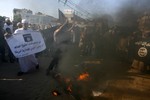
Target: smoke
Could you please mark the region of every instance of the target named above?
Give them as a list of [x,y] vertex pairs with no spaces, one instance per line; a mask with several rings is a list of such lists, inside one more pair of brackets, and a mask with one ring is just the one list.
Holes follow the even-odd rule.
[[117,22],[120,26],[127,27],[127,29],[133,31],[138,30],[138,24],[137,20],[142,16],[145,14],[143,13],[149,11],[150,8],[148,4],[150,3],[150,1],[148,0],[141,0],[143,1],[139,0],[131,0],[133,1],[129,0],[131,1],[127,0],[129,1],[125,3],[116,14],[115,16],[116,24]]
[[[114,21],[118,23],[124,23],[124,21],[128,21],[127,24],[130,22],[136,23],[135,19],[137,19],[137,17],[145,11],[150,9],[149,3],[150,5],[150,0],[80,0],[77,7],[79,6],[79,11],[81,7],[82,8],[86,10],[86,11],[90,13],[90,15],[93,19],[96,18],[100,17],[104,15],[107,15],[113,17]],[[50,0],[45,0],[42,2],[39,0],[30,0],[28,1],[24,0],[20,0],[16,2],[18,3],[17,4],[21,6],[19,7],[26,8],[32,10],[36,12],[41,12],[46,14],[51,15],[57,16],[58,14],[58,8],[63,9],[68,6],[65,6],[59,3],[58,2],[57,0],[53,0],[49,1]],[[135,21],[130,21],[133,20]],[[82,13],[84,13],[83,11]]]
[[105,15],[111,16],[113,18],[114,22],[120,25],[136,27],[135,23],[136,24],[137,24],[137,20],[145,11],[149,11],[150,9],[150,5],[149,7],[150,1],[150,0],[91,0],[93,1],[89,0],[82,0],[81,2],[80,0],[79,6],[80,6],[85,9],[89,12],[93,19],[98,18]]
[[80,52],[78,48],[71,46],[66,47],[68,48],[68,51],[63,54],[62,57],[62,58],[59,64],[60,67],[59,67],[62,73],[66,76],[74,77],[78,74],[79,74],[81,70],[82,69],[78,68],[82,60],[83,60],[80,56]]
[[91,15],[95,15],[96,13],[96,15],[111,14],[111,15],[117,12],[122,5],[124,1],[120,0],[91,0],[93,1],[89,0],[82,0],[81,2],[80,0],[79,6],[80,6],[85,9],[89,12],[90,12]]
[[126,9],[129,7],[133,7],[131,8],[137,11],[140,10],[146,10],[147,8],[147,11],[150,7],[149,6],[150,1],[148,0],[91,0],[93,1],[89,0],[82,0],[81,2],[80,0],[79,6],[83,8],[89,12],[93,15],[94,14],[102,15],[103,14],[107,14],[114,15],[118,13],[119,12],[121,11],[119,10]]

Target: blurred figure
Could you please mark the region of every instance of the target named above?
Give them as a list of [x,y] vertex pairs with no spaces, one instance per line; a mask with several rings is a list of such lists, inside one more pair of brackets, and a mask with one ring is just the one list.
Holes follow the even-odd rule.
[[[11,50],[10,49],[10,48],[7,44],[8,52],[9,60],[12,64],[13,62],[14,64],[15,58]],[[5,38],[8,38],[12,36],[12,33],[10,28],[6,28],[6,30],[4,31],[6,31],[4,35]]]
[[6,28],[10,28],[12,34],[13,32],[13,25],[9,18],[6,18],[5,21],[4,25],[4,29],[6,32]]
[[45,29],[53,28],[52,27],[52,25],[50,24],[48,24]]
[[[20,70],[17,75],[20,76],[27,73],[31,70],[37,68],[35,69],[39,69],[39,65],[37,60],[35,56],[35,54],[32,54],[27,56],[19,58],[18,59],[20,66]],[[22,28],[18,28],[20,29],[15,30],[14,34],[27,33],[30,31],[31,32],[30,30],[32,29],[28,29],[28,21],[25,19],[23,19],[22,22]]]
[[3,21],[0,21],[0,47],[1,61],[3,62],[7,62],[6,58],[5,57],[5,43],[4,34],[3,25]]
[[[4,27],[3,28],[5,32],[4,32],[6,36],[7,36],[11,35],[13,32],[13,25],[9,18],[6,18],[5,20]],[[11,63],[15,62],[14,61],[14,58],[12,53],[8,45],[7,44],[6,42],[5,46],[7,50],[5,51],[8,51],[8,56]],[[6,34],[7,34],[8,35],[6,35]]]
[[22,23],[20,22],[17,23],[17,28],[20,29],[18,28],[22,28]]
[[[55,68],[56,70],[58,67],[58,65],[63,56],[68,49],[67,49],[69,44],[71,43],[71,38],[69,32],[70,30],[68,29],[70,29],[68,25],[68,21],[66,19],[66,22],[57,29],[55,31],[53,36],[54,40],[54,49],[55,49],[52,60],[50,63],[50,64],[46,71],[46,75],[49,75],[49,72],[53,73]],[[60,74],[56,74],[56,76],[58,75]]]
[[144,33],[144,37],[143,35],[142,37],[142,38],[135,42],[135,48],[134,55],[134,59],[132,63],[131,70],[130,68],[129,72],[138,73],[147,73],[148,71],[148,74],[150,70],[149,68],[150,64],[149,60],[150,62],[150,55],[149,53],[150,49],[149,45],[150,45],[149,39],[150,41],[150,31],[144,31],[146,32],[142,33],[142,36]]

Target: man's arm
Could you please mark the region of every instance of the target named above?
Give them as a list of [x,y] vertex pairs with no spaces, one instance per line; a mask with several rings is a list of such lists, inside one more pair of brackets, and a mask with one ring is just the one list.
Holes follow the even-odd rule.
[[64,25],[61,25],[57,30],[56,29],[54,33],[58,33],[68,22],[68,20],[67,20],[62,24]]

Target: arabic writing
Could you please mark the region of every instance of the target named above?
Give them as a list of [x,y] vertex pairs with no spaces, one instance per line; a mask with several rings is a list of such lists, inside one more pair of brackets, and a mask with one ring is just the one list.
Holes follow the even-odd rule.
[[139,41],[134,43],[136,44],[134,45],[138,45],[150,47],[150,43],[148,42]]
[[35,46],[31,48],[27,47],[29,48],[24,48],[17,50],[14,51],[14,53],[18,54],[23,53],[30,52],[28,51],[33,51],[40,48],[44,47],[44,44],[40,44],[42,45]]
[[31,32],[33,33],[29,35],[30,34],[25,33],[14,35],[13,38],[6,39],[7,42],[12,52],[16,58],[18,58],[26,56],[40,52],[46,49],[45,43],[43,38],[40,32],[34,31],[35,32]]
[[15,49],[22,48],[23,48],[30,45],[40,44],[41,42],[42,41],[38,41],[34,42],[26,43],[19,45],[18,45],[14,47]]

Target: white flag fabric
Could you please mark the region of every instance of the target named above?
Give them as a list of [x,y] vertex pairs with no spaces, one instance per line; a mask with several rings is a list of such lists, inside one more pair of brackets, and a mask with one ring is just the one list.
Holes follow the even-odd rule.
[[28,33],[18,33],[14,35],[13,34],[10,38],[6,39],[7,42],[12,52],[16,58],[24,57],[26,56],[40,52],[46,49],[46,46],[43,38],[40,32],[38,31],[31,31]]

